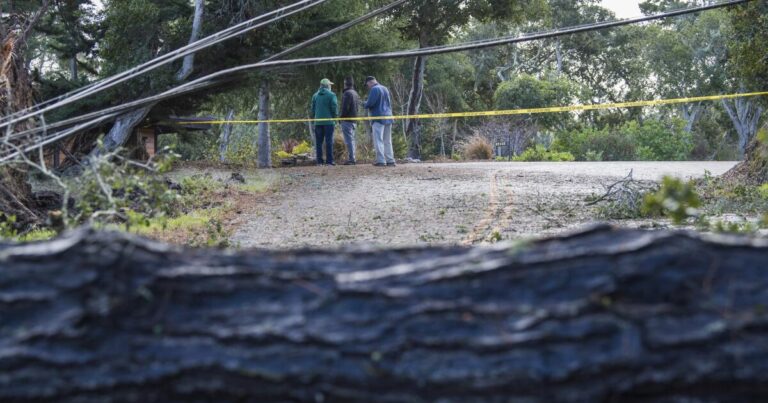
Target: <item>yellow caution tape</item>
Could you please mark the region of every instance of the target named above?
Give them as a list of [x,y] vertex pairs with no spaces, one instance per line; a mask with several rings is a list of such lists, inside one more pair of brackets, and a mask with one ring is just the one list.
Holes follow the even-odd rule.
[[501,116],[556,113],[582,111],[653,106],[710,101],[748,97],[767,96],[768,91],[758,92],[718,95],[670,99],[637,101],[618,103],[596,104],[581,104],[566,106],[524,109],[445,113],[392,116],[385,117],[379,116],[372,116],[348,118],[335,118],[313,119],[309,118],[299,119],[244,120],[181,121],[177,123],[184,124],[208,124],[212,125],[231,124],[285,123],[299,123],[333,121],[365,121],[387,119],[398,120],[455,118]]

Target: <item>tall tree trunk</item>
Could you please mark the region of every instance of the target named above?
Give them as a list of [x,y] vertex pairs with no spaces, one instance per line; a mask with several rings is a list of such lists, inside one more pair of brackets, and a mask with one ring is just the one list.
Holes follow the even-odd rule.
[[[197,41],[199,38],[202,27],[203,16],[204,12],[204,0],[195,0],[195,8],[193,20],[192,30],[189,41],[190,44]],[[177,72],[176,81],[182,81],[189,77],[193,71],[195,54],[193,53],[184,57],[181,69]]]
[[[409,95],[407,115],[418,115],[423,94],[424,78],[426,60],[426,56],[417,56],[414,62],[411,91]],[[406,121],[406,135],[409,140],[408,157],[417,160],[421,159],[420,134],[420,121],[417,119],[410,119]]]
[[456,140],[458,133],[458,119],[454,119],[453,122],[452,131],[451,152],[451,158],[453,158],[453,156],[456,146]]
[[[44,0],[38,10],[27,20],[15,14],[16,10],[13,3],[2,9],[0,23],[0,116],[11,115],[34,105],[34,92],[25,55],[28,40],[35,26],[48,10],[49,0]],[[4,222],[8,216],[14,216],[19,227],[23,228],[43,222],[44,216],[34,201],[31,185],[27,182],[28,167],[21,164],[11,166],[0,166],[0,213]],[[21,121],[9,129],[0,131],[0,139],[8,134],[33,128],[36,124],[33,120]],[[22,143],[33,139],[22,139]]]
[[[258,168],[272,168],[271,155],[271,140],[269,123],[258,123]],[[270,116],[270,104],[269,83],[267,79],[262,79],[259,88],[259,99],[258,120],[268,120]]]
[[[230,141],[230,137],[233,125],[230,123],[226,123],[221,130],[221,134],[219,148],[220,158],[220,162],[225,162],[227,153],[229,146]],[[230,109],[228,113],[226,118],[227,122],[233,121],[234,115],[234,109]]]
[[720,236],[704,237],[685,232],[597,229],[511,248],[428,248],[375,251],[220,252],[208,250],[182,250],[124,234],[80,231],[50,242],[28,245],[0,244],[0,401],[27,402],[153,401],[476,402],[671,402],[756,402],[768,399],[766,306],[768,243],[756,239]]
[[[135,128],[149,113],[155,104],[148,106],[120,115],[116,120],[113,126],[104,138],[104,150],[111,151],[124,145],[127,140],[129,139]],[[190,35],[189,43],[195,42],[199,37],[202,26],[202,21],[204,10],[204,0],[195,0],[195,7],[192,31]],[[184,57],[181,69],[176,73],[176,80],[180,82],[186,80],[193,71],[194,63],[194,53]],[[100,152],[98,149],[93,152]]]
[[155,104],[153,104],[122,114],[116,119],[114,124],[103,140],[103,144],[102,148],[97,148],[93,150],[92,155],[100,153],[113,151],[125,144],[133,133],[135,127],[144,120]]
[[70,73],[70,77],[71,81],[75,82],[79,81],[78,68],[77,60],[76,56],[72,56],[69,61]]
[[758,128],[763,111],[762,107],[755,101],[744,98],[739,98],[732,100],[722,100],[722,104],[733,124],[738,136],[738,144],[739,158],[744,159],[747,147],[754,138]]
[[700,102],[692,105],[681,105],[680,109],[683,115],[683,119],[686,121],[686,125],[684,129],[686,132],[691,133],[694,126],[705,109],[705,106]]
[[560,38],[556,39],[556,60],[557,64],[556,67],[556,71],[558,76],[561,76],[563,72],[563,62],[562,47],[562,43],[560,39],[558,39]]

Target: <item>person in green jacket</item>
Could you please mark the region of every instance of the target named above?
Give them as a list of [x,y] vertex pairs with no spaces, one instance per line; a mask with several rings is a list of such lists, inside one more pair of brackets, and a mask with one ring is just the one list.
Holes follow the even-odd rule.
[[[332,83],[329,79],[325,78],[320,81],[320,89],[313,95],[311,103],[311,116],[315,119],[334,119],[338,117],[338,112],[337,97],[331,90]],[[317,165],[335,165],[333,158],[333,140],[335,125],[335,120],[314,121],[314,127],[316,143],[316,159]],[[323,142],[325,142],[326,159],[323,159]]]

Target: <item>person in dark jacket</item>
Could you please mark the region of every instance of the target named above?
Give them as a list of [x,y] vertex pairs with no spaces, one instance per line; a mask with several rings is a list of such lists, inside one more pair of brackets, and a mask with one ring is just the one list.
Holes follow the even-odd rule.
[[[333,138],[335,126],[335,120],[338,116],[337,96],[331,90],[332,83],[329,79],[325,78],[320,81],[320,89],[313,95],[311,103],[311,115],[313,119],[325,119],[323,120],[314,122],[316,145],[316,160],[318,165],[335,165],[333,158]],[[323,142],[325,142],[325,161],[323,158]]]
[[[353,77],[347,76],[344,81],[344,90],[341,103],[341,118],[356,118],[358,115],[358,106],[360,102],[360,98],[354,87]],[[348,159],[344,165],[356,165],[355,150],[355,141],[356,121],[347,121],[341,120],[341,126],[348,153]]]
[[378,83],[375,77],[371,76],[366,78],[365,82],[370,91],[369,95],[364,107],[370,110],[370,116],[382,118],[372,121],[372,135],[376,158],[374,166],[396,166],[391,138],[392,120],[391,96],[389,90],[384,86]]

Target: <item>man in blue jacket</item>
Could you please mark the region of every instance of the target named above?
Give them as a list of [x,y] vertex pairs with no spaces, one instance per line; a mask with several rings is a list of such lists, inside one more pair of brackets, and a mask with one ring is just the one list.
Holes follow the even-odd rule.
[[[331,90],[332,83],[329,79],[325,78],[320,81],[320,89],[313,95],[311,103],[311,115],[313,119],[329,119],[320,121],[314,122],[316,145],[316,160],[318,165],[322,165],[325,163],[328,165],[335,165],[333,158],[333,140],[335,125],[335,120],[330,120],[338,117],[338,112],[337,97]],[[323,160],[323,141],[325,144],[326,158]]]
[[392,119],[391,97],[388,88],[378,83],[375,77],[369,76],[364,80],[370,92],[364,107],[370,111],[370,116],[375,117],[382,117],[382,119],[372,120],[372,133],[376,159],[374,166],[396,166],[393,149],[391,134],[393,120]]

